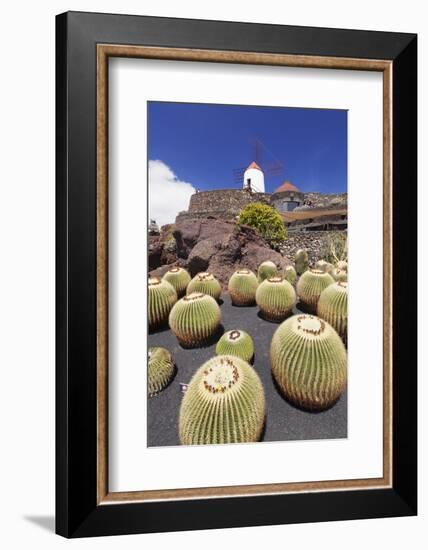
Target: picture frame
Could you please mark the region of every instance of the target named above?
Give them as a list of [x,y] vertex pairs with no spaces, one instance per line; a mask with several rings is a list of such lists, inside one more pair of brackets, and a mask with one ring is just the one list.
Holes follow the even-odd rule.
[[[241,23],[71,12],[56,17],[56,429],[56,533],[66,537],[78,537],[249,526],[415,515],[417,511],[417,349],[416,344],[417,302],[416,288],[417,154],[417,36],[412,34]],[[153,491],[110,492],[108,485],[108,210],[108,60],[113,57],[123,57],[257,65],[373,71],[383,73],[383,381],[383,477],[374,479],[340,480],[281,484]],[[403,205],[402,195],[413,197]]]

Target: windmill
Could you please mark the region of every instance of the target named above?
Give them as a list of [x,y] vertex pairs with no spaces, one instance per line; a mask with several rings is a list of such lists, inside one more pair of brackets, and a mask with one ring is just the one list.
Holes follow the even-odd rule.
[[[251,141],[251,158],[262,170],[266,176],[278,176],[282,174],[284,169],[284,165],[266,146],[260,139],[256,138]],[[232,171],[235,184],[242,184],[244,175],[247,168],[247,166],[243,167],[235,168]],[[264,159],[270,158],[269,163]]]

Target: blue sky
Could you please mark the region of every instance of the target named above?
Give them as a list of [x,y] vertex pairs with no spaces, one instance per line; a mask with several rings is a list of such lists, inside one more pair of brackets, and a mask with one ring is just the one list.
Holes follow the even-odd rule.
[[278,160],[284,165],[283,173],[278,176],[265,177],[266,192],[272,192],[283,180],[289,180],[303,191],[317,191],[325,193],[347,192],[347,112],[342,110],[309,109],[156,102],[148,102],[148,159],[161,161],[169,168],[178,181],[189,182],[192,186],[201,190],[240,187],[234,180],[233,169],[248,166],[253,159],[253,144],[256,137],[266,146],[262,151],[262,162],[268,164]]

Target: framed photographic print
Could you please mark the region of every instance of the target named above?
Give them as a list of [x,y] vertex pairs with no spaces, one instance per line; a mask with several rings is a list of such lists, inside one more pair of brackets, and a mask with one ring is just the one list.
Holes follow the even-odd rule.
[[417,512],[416,293],[416,95],[417,37],[408,34],[69,12],[57,16],[57,373],[56,391],[57,533],[74,537],[413,515]]

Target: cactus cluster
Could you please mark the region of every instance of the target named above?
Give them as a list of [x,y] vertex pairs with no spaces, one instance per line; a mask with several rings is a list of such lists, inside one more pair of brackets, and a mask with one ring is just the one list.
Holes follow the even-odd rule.
[[335,281],[347,282],[347,280],[348,276],[347,271],[344,270],[336,267],[331,271],[331,275]]
[[170,311],[177,300],[177,294],[173,286],[168,281],[162,280],[156,277],[151,277],[148,282],[148,315],[149,331],[163,326],[167,322]]
[[312,312],[316,312],[318,300],[322,291],[331,284],[333,284],[334,280],[331,275],[320,270],[312,269],[314,270],[309,270],[303,273],[298,282],[296,287],[299,298],[308,311]]
[[255,296],[258,285],[258,280],[255,274],[251,271],[247,269],[240,269],[231,275],[228,285],[228,290],[233,305],[240,306],[244,306],[253,305],[255,302]]
[[283,275],[284,279],[286,279],[290,284],[294,285],[296,281],[297,277],[297,274],[295,268],[291,265],[289,265],[284,268]]
[[282,323],[276,331],[273,337],[270,350],[272,371],[275,379],[286,398],[294,404],[307,409],[321,410],[327,408],[335,403],[342,393],[346,385],[347,375],[347,352],[340,337],[331,325],[319,317],[303,314],[293,316]]
[[148,349],[148,364],[147,387],[148,395],[151,397],[159,393],[169,384],[173,377],[175,369],[171,354],[167,349],[160,347],[153,347]]
[[276,276],[277,274],[277,268],[275,264],[271,261],[264,261],[259,265],[258,270],[258,278],[259,282],[261,282],[270,277]]
[[164,274],[163,279],[167,281],[175,288],[178,299],[184,296],[186,292],[187,287],[191,279],[190,275],[184,268],[178,267],[172,267]]
[[348,269],[348,265],[347,261],[341,260],[339,260],[336,264],[336,266],[335,267],[341,270],[347,271]]
[[251,361],[254,355],[254,344],[250,335],[242,330],[230,330],[221,337],[216,346],[216,351],[217,355],[230,355],[238,357],[247,362]]
[[309,261],[307,251],[303,249],[299,249],[295,254],[295,267],[297,274],[301,275],[302,274],[308,269],[309,265]]
[[174,306],[171,311],[169,317],[169,324],[181,345],[186,348],[201,346],[209,342],[218,329],[221,318],[221,312],[219,306],[213,297],[199,292],[193,292],[180,299]]
[[334,268],[333,264],[330,263],[324,260],[318,260],[315,264],[315,269],[328,273],[332,273],[331,272]]
[[317,309],[317,315],[328,322],[334,328],[344,341],[346,344],[347,338],[347,320],[348,316],[347,305],[348,300],[347,291],[347,282],[337,282],[324,289],[319,298]]
[[221,295],[221,286],[218,280],[214,276],[214,275],[208,272],[200,272],[190,281],[187,287],[187,295],[195,292],[202,293],[208,295],[212,297],[218,301]]
[[279,277],[270,277],[261,283],[258,288],[256,294],[256,302],[260,310],[262,316],[267,320],[277,322],[286,318],[290,313],[296,301],[296,294],[292,285],[286,280]]
[[209,360],[200,367],[192,378],[184,395],[180,409],[179,420],[179,436],[182,444],[187,445],[253,442],[259,440],[262,432],[265,414],[265,400],[263,386],[255,370],[240,358],[228,355],[219,355]]

